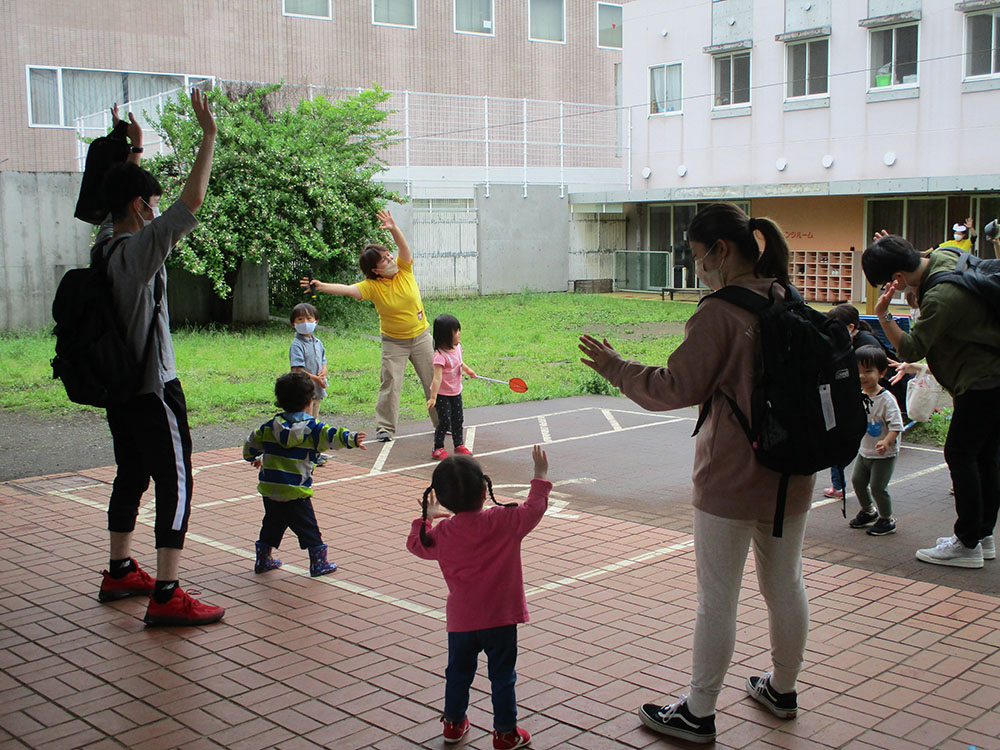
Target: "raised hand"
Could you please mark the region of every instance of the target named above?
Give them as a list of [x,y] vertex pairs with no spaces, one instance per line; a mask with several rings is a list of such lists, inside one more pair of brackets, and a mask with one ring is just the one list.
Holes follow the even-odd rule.
[[389,210],[384,209],[377,212],[376,216],[380,223],[380,228],[393,232],[397,227],[396,223]]
[[581,362],[586,365],[599,372],[603,366],[613,359],[617,358],[620,356],[605,337],[601,342],[588,334],[584,334],[580,339],[579,349],[586,355],[586,358],[581,358]]
[[217,132],[217,126],[211,110],[211,106],[206,94],[197,89],[193,89],[191,93],[191,99],[192,107],[200,127],[205,135],[214,137]]
[[547,479],[548,463],[546,452],[538,445],[534,445],[532,451],[532,457],[534,465],[534,478],[539,479]]

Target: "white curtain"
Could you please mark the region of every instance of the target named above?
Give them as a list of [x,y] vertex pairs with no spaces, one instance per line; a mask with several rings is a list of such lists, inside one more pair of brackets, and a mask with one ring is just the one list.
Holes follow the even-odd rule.
[[666,82],[665,103],[667,112],[680,111],[682,108],[682,68],[681,64],[666,65]]
[[31,109],[31,124],[60,125],[58,90],[58,70],[33,68],[29,72],[29,78]]
[[537,39],[555,41],[565,41],[564,23],[564,0],[530,0],[529,12],[530,16],[529,23],[530,27],[529,34],[532,39]]
[[456,29],[460,31],[479,33],[492,33],[492,8],[493,0],[455,0],[455,19]]
[[415,9],[415,0],[374,0],[374,20],[379,23],[383,23],[407,26],[416,26]]
[[120,72],[73,70],[74,69],[63,69],[62,76],[65,124],[72,125],[75,118],[109,109],[115,103],[121,103],[125,101],[123,84],[124,74]]

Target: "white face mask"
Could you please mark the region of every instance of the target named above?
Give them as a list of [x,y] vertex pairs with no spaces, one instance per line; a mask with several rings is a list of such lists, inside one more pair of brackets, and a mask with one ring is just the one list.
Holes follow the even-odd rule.
[[395,261],[391,261],[384,266],[384,268],[380,274],[384,277],[390,278],[396,275],[398,271],[398,266]]
[[710,271],[705,268],[704,263],[705,259],[718,247],[718,242],[701,258],[696,260],[695,267],[695,271],[698,278],[712,291],[716,291],[724,287],[725,283],[722,276],[722,267],[725,261],[723,260],[716,269]]
[[[148,207],[152,213],[154,219],[159,218],[161,214],[158,207],[154,207],[145,201],[140,198],[144,205]],[[151,219],[147,219],[140,215],[140,219],[142,223],[143,228],[149,225],[152,221]]]
[[306,321],[302,322],[294,323],[295,330],[299,333],[304,335],[313,333],[316,328],[317,323],[314,321]]
[[960,233],[954,233],[953,238],[954,236],[954,240],[959,241],[963,240],[965,237],[965,235]]

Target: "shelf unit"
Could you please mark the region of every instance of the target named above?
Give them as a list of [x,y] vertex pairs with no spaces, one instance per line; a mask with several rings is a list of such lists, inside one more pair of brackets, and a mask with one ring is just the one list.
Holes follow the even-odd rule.
[[838,302],[850,300],[852,292],[853,268],[853,252],[849,250],[843,251],[802,251],[796,250],[791,252],[791,281],[801,292],[806,301],[829,302]]

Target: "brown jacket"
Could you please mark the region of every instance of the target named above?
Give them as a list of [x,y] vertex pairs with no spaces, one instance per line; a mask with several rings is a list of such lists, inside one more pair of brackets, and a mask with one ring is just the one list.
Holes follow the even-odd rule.
[[[670,410],[704,403],[719,390],[734,398],[745,414],[749,415],[758,337],[757,319],[754,314],[722,300],[706,299],[686,324],[684,340],[669,358],[666,367],[655,367],[617,358],[603,367],[601,374],[638,405],[653,411]],[[779,474],[760,465],[756,460],[749,442],[726,400],[720,396],[714,400],[709,414],[696,439],[693,475],[693,506],[703,511],[724,518],[769,521],[773,520],[778,492]],[[790,477],[785,515],[798,515],[809,510],[816,475]],[[765,295],[774,280],[743,276],[731,282]]]

